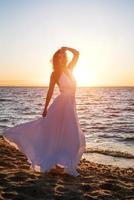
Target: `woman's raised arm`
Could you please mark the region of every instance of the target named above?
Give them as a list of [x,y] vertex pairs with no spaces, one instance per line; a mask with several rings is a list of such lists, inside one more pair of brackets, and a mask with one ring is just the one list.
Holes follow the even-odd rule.
[[72,70],[75,66],[78,60],[79,56],[79,51],[78,51],[75,49],[67,47],[62,47],[61,50],[62,48],[65,52],[67,50],[73,53],[73,57],[71,61],[67,66],[68,68]]

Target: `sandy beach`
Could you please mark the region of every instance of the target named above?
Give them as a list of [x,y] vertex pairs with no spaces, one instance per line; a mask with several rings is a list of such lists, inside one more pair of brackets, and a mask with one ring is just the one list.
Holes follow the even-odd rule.
[[36,172],[31,169],[29,164],[25,156],[19,151],[10,145],[0,137],[0,194],[0,200],[26,200],[63,199],[69,200],[70,199],[78,199],[85,200],[83,199],[96,200],[130,200],[134,199],[134,169],[121,169],[117,167],[113,167],[109,165],[96,164],[88,161],[84,159],[79,163],[78,170],[81,176],[77,177],[73,177],[66,174],[60,169],[54,169],[47,173],[42,173]]

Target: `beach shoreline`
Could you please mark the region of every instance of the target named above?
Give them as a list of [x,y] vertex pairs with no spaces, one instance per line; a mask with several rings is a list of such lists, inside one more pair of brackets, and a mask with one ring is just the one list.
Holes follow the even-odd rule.
[[75,177],[65,174],[60,170],[58,171],[53,169],[50,173],[44,173],[36,172],[31,169],[26,157],[21,152],[10,145],[0,136],[0,156],[1,154],[0,163],[0,199],[3,200],[8,199],[17,200],[21,199],[25,200],[58,199],[78,199],[111,200],[125,200],[130,200],[134,199],[134,169],[128,167],[128,169],[99,164],[87,161],[86,159],[82,159],[78,167],[78,171],[81,176]]

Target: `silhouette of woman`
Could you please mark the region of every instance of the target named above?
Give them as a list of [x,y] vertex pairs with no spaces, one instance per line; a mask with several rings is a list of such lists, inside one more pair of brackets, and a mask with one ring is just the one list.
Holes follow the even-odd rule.
[[[76,80],[75,80],[72,72],[77,62],[79,56],[79,52],[72,48],[66,47],[62,47],[55,53],[52,60],[53,62],[53,72],[51,73],[49,87],[47,94],[46,100],[42,116],[35,120],[17,125],[6,130],[4,135],[4,139],[24,153],[28,159],[29,162],[34,170],[42,172],[46,172],[50,171],[53,167],[58,166],[62,167],[66,173],[74,176],[78,176],[79,174],[77,171],[77,166],[80,160],[85,149],[85,136],[82,130],[81,130],[76,110],[76,102],[75,98],[76,86]],[[48,106],[50,101],[56,84],[57,84],[59,89],[60,93],[54,100],[48,109]],[[67,64],[68,61],[66,52],[67,50],[73,52],[73,57],[70,63]]]

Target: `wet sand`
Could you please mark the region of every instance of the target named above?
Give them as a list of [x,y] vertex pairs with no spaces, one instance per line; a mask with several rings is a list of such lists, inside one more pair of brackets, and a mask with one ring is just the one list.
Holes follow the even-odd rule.
[[67,200],[79,200],[77,199],[86,200],[84,199],[93,200],[134,200],[134,169],[129,168],[129,169],[114,167],[109,165],[105,165],[93,163],[88,161],[84,159],[79,163],[78,170],[81,176],[75,177],[63,173],[62,169],[54,169],[47,173],[42,173],[36,172],[31,169],[29,164],[25,156],[19,151],[10,145],[0,137],[0,200],[48,200],[56,199]]

